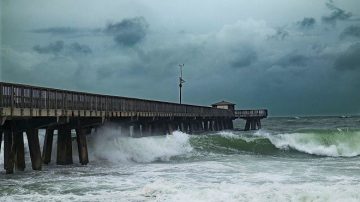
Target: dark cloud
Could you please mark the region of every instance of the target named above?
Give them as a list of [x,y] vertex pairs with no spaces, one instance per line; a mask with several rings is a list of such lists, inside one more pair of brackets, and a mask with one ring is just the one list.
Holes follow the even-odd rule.
[[275,64],[283,67],[296,66],[306,66],[308,62],[309,58],[308,57],[301,54],[293,53],[291,53],[279,59]]
[[35,33],[42,33],[58,35],[73,34],[79,32],[80,30],[76,28],[70,27],[49,27],[51,28],[36,29],[32,31]]
[[339,56],[336,59],[334,65],[335,69],[340,70],[359,70],[360,68],[360,43],[356,43],[356,44],[351,45],[348,49]]
[[43,46],[37,45],[33,47],[33,50],[41,54],[57,54],[61,52],[64,48],[64,42],[60,40],[53,43],[48,44],[50,45]]
[[258,59],[258,56],[256,52],[252,50],[246,50],[248,51],[244,51],[237,53],[237,54],[236,58],[231,62],[231,67],[236,68],[241,68],[249,66],[253,63]]
[[335,25],[336,25],[337,21],[342,21],[350,19],[353,15],[351,12],[346,12],[346,11],[335,6],[331,0],[330,2],[326,3],[326,6],[331,10],[331,14],[327,16],[323,16],[322,19],[323,22],[328,24]]
[[44,46],[37,45],[33,47],[33,50],[41,54],[52,54],[57,55],[61,53],[64,54],[77,54],[75,53],[88,54],[92,52],[92,51],[89,46],[80,44],[77,42],[75,42],[69,45],[66,45],[63,40],[59,40],[57,41]]
[[316,20],[315,19],[310,17],[311,18],[306,17],[301,21],[297,22],[297,25],[302,28],[307,28],[305,29],[313,28],[316,22]]
[[340,38],[352,37],[359,38],[360,38],[360,26],[353,25],[351,26],[350,26],[344,29],[340,36]]
[[74,52],[86,54],[92,53],[92,51],[89,46],[80,44],[78,42],[74,42],[76,43],[73,43],[69,45],[69,49]]
[[283,40],[287,37],[289,36],[289,32],[283,28],[278,28],[276,31],[277,32],[273,35],[269,37],[272,39],[281,40]]
[[134,17],[136,18],[123,19],[121,22],[107,25],[107,26],[104,31],[105,33],[110,34],[114,36],[114,40],[117,44],[121,46],[125,46],[129,47],[134,45],[138,43],[144,39],[146,35],[148,27],[148,23],[146,22],[145,18],[141,17]]

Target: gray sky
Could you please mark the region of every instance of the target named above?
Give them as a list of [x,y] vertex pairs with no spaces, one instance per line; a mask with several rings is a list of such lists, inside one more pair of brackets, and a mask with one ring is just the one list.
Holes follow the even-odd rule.
[[178,102],[178,63],[184,63],[184,101],[188,103],[206,105],[223,100],[235,102],[238,108],[269,108],[271,115],[313,115],[360,114],[360,1],[356,0],[329,1],[297,0],[257,0],[249,1],[221,0],[195,0],[189,1],[179,0],[163,1],[165,0],[80,1],[64,0],[60,1],[40,0],[1,0],[1,63],[0,80],[92,92]]

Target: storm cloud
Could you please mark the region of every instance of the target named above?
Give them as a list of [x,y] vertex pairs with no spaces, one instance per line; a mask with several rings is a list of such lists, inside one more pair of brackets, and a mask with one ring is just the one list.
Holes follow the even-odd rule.
[[123,19],[121,22],[113,24],[108,24],[104,31],[104,32],[114,36],[114,40],[118,45],[122,46],[126,46],[128,47],[133,46],[138,43],[142,41],[145,37],[147,32],[148,27],[148,23],[146,21],[144,17],[137,17],[133,18]]
[[348,12],[334,5],[335,4],[331,1],[327,3],[326,4],[326,5],[331,12],[330,14],[322,17],[322,21],[325,23],[333,25],[336,25],[337,21],[342,21],[350,19],[353,15],[351,12]]
[[297,22],[297,25],[302,28],[307,28],[305,29],[313,28],[316,22],[317,21],[313,18],[306,17],[301,21]]
[[276,31],[277,32],[273,35],[268,38],[279,40],[283,40],[289,36],[289,32],[284,28],[277,28]]
[[231,63],[231,66],[236,69],[237,68],[242,68],[247,67],[254,63],[258,59],[258,55],[257,54],[254,50],[248,49],[246,50],[240,51],[236,51],[235,56],[235,57]]
[[278,60],[274,65],[278,65],[283,67],[300,66],[306,66],[308,62],[309,58],[301,54],[295,53],[291,53],[287,55],[286,55]]
[[64,48],[64,41],[58,40],[60,41],[53,42],[47,45],[43,46],[37,45],[33,47],[33,50],[37,52],[37,53],[44,54],[57,54],[61,52]]
[[57,55],[65,53],[66,54],[72,54],[76,53],[87,54],[91,53],[92,51],[89,46],[80,44],[77,42],[71,43],[70,45],[66,45],[63,40],[57,40],[59,41],[52,42],[47,45],[42,46],[38,45],[34,46],[33,49],[36,52],[40,54],[52,54]]
[[33,30],[34,33],[41,33],[57,35],[65,35],[74,34],[80,32],[81,30],[77,28],[69,27],[51,27],[47,28],[37,29]]
[[351,45],[348,49],[338,56],[335,61],[334,66],[336,69],[342,71],[342,70],[351,71],[356,70],[360,70],[360,43],[356,43],[356,44]]
[[351,37],[360,38],[360,26],[358,25],[352,25],[350,26],[345,28],[342,33],[341,32],[340,38],[345,39],[343,38]]

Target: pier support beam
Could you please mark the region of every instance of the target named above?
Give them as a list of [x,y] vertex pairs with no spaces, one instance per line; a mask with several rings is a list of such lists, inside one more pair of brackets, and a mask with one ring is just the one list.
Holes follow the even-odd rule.
[[254,130],[261,129],[261,123],[259,118],[248,118],[250,119],[246,119],[245,131]]
[[257,119],[256,124],[258,129],[261,129],[261,123],[260,119]]
[[213,122],[213,120],[209,120],[209,131],[214,131]]
[[233,120],[231,119],[229,119],[229,129],[232,129],[230,130],[234,129],[233,122]]
[[251,123],[250,119],[246,119],[246,122],[244,130],[247,131],[251,130],[250,129],[250,121]]
[[216,120],[213,120],[213,131],[218,131],[218,125]]
[[0,150],[1,152],[1,147],[3,134],[3,131],[0,131]]
[[185,123],[184,122],[180,122],[180,129],[181,131],[186,133],[187,132],[187,128]]
[[132,137],[141,137],[141,131],[140,124],[139,123],[135,123],[134,125],[133,123],[133,129],[132,134],[133,132]]
[[142,136],[151,136],[151,130],[150,132],[151,125],[148,123],[142,123],[141,126],[141,132]]
[[145,128],[148,135],[149,136],[153,136],[153,131],[154,125],[152,123],[148,123],[146,124],[147,126]]
[[216,127],[216,131],[221,131],[222,130],[220,122],[220,120],[219,119],[215,120],[216,125],[215,123]]
[[25,169],[25,160],[24,143],[23,133],[22,131],[20,132],[13,133],[13,149],[15,156],[15,166],[16,170],[20,171],[24,171]]
[[186,128],[188,128],[188,133],[191,134],[192,134],[194,130],[193,127],[193,126],[190,121],[187,121],[186,124]]
[[224,120],[222,119],[220,120],[221,128],[222,130],[226,129],[225,126]]
[[56,164],[61,165],[68,165],[73,163],[72,154],[72,144],[71,133],[71,129],[66,126],[60,126],[58,130],[57,150],[57,159]]
[[4,168],[6,172],[6,174],[12,174],[14,171],[14,158],[13,143],[13,135],[11,130],[5,130],[4,133]]
[[174,124],[171,122],[170,122],[166,125],[168,125],[168,131],[167,129],[168,134],[172,134],[174,130]]
[[38,130],[34,128],[30,128],[32,129],[28,129],[26,132],[27,135],[29,148],[31,161],[33,170],[41,170],[42,168],[42,163],[41,152],[40,147],[38,134]]
[[256,120],[254,119],[252,119],[250,124],[251,126],[251,130],[256,130]]
[[86,137],[85,133],[85,129],[79,128],[77,129],[76,130],[76,137],[78,149],[79,158],[79,162],[83,165],[87,165],[89,161],[88,158],[88,151]]
[[204,122],[203,120],[204,127],[204,131],[209,131],[209,126],[208,122],[210,121],[206,120]]
[[49,164],[51,161],[51,155],[52,151],[53,139],[54,129],[49,129],[49,127],[46,131],[44,140],[43,149],[42,157],[44,165],[45,164]]

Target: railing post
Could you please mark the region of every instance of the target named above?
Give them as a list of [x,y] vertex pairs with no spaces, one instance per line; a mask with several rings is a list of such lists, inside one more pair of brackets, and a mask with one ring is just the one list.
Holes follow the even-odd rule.
[[4,107],[4,105],[3,102],[4,104],[3,97],[3,85],[4,84],[0,83],[0,107]]
[[11,84],[11,93],[10,91],[11,95],[11,108],[13,111],[14,105],[14,88]]

